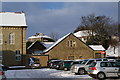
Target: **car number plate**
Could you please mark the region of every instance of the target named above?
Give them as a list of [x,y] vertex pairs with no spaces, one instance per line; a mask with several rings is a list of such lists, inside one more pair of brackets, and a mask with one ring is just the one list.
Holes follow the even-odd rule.
[[90,72],[87,73],[90,74]]

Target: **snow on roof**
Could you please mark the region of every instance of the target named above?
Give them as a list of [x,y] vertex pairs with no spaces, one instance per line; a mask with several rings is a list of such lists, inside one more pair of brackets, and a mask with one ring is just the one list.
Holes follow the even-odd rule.
[[[81,30],[83,31],[79,31],[73,34],[77,37],[89,36],[89,34],[92,34],[92,31],[90,30]],[[94,33],[93,33],[94,35],[96,34]]]
[[94,50],[103,50],[104,52],[105,48],[101,45],[89,45],[89,47],[90,47]]
[[88,36],[89,34],[88,35],[88,30],[82,30],[84,31],[79,31],[73,34],[77,37]]
[[55,43],[53,42],[43,42],[43,45],[47,48],[48,48]]
[[38,38],[52,38],[46,35],[39,35],[37,36],[32,36],[27,39]]
[[48,36],[43,34],[44,33],[36,33],[36,35],[30,37],[27,39],[39,38],[48,38],[52,39],[52,38]]
[[116,57],[120,56],[120,46],[117,46],[115,49],[115,54],[114,51],[114,47],[110,46],[106,51],[106,57],[110,56],[113,57],[111,56]]
[[45,50],[43,51],[46,52],[48,51],[58,44],[60,43],[58,42],[60,42],[64,39],[71,34],[73,33],[68,33],[68,34],[59,39],[51,46]]
[[26,23],[25,14],[22,12],[0,12],[0,26],[27,26]]

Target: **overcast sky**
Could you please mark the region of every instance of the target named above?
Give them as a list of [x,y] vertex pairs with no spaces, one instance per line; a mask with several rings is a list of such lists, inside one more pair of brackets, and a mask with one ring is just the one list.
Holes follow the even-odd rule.
[[26,16],[27,23],[28,27],[27,32],[27,37],[34,35],[36,32],[40,32],[46,34],[46,35],[50,35],[53,31],[53,33],[58,33],[60,37],[61,37],[70,32],[73,32],[77,27],[80,23],[80,20],[81,16],[86,16],[93,13],[97,15],[97,16],[101,16],[103,15],[109,17],[111,17],[114,21],[118,21],[118,3],[116,2],[3,2],[2,5],[2,11],[7,11],[12,12],[21,11],[25,12]]

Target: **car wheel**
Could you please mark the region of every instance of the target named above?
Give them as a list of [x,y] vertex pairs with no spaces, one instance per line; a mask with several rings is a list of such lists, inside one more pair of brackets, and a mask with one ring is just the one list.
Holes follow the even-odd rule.
[[79,69],[78,73],[81,75],[85,74],[85,70],[83,69]]
[[98,73],[97,78],[100,79],[105,79],[106,77],[104,73]]

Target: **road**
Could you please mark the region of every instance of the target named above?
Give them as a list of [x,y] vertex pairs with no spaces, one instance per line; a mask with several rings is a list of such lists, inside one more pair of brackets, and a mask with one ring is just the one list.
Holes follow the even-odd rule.
[[26,79],[31,80],[35,79],[39,80],[43,79],[42,80],[46,79],[44,80],[50,80],[48,79],[55,80],[61,79],[64,80],[62,79],[69,80],[80,80],[81,79],[82,80],[84,77],[84,79],[88,79],[91,80],[89,79],[93,80],[90,76],[86,75],[75,75],[75,74],[70,72],[70,71],[57,70],[53,69],[46,68],[42,69],[31,69],[17,70],[9,70],[5,72],[6,76],[8,79],[9,80],[9,79],[13,80],[13,79],[17,80],[21,79],[21,80],[25,79],[26,80]]

